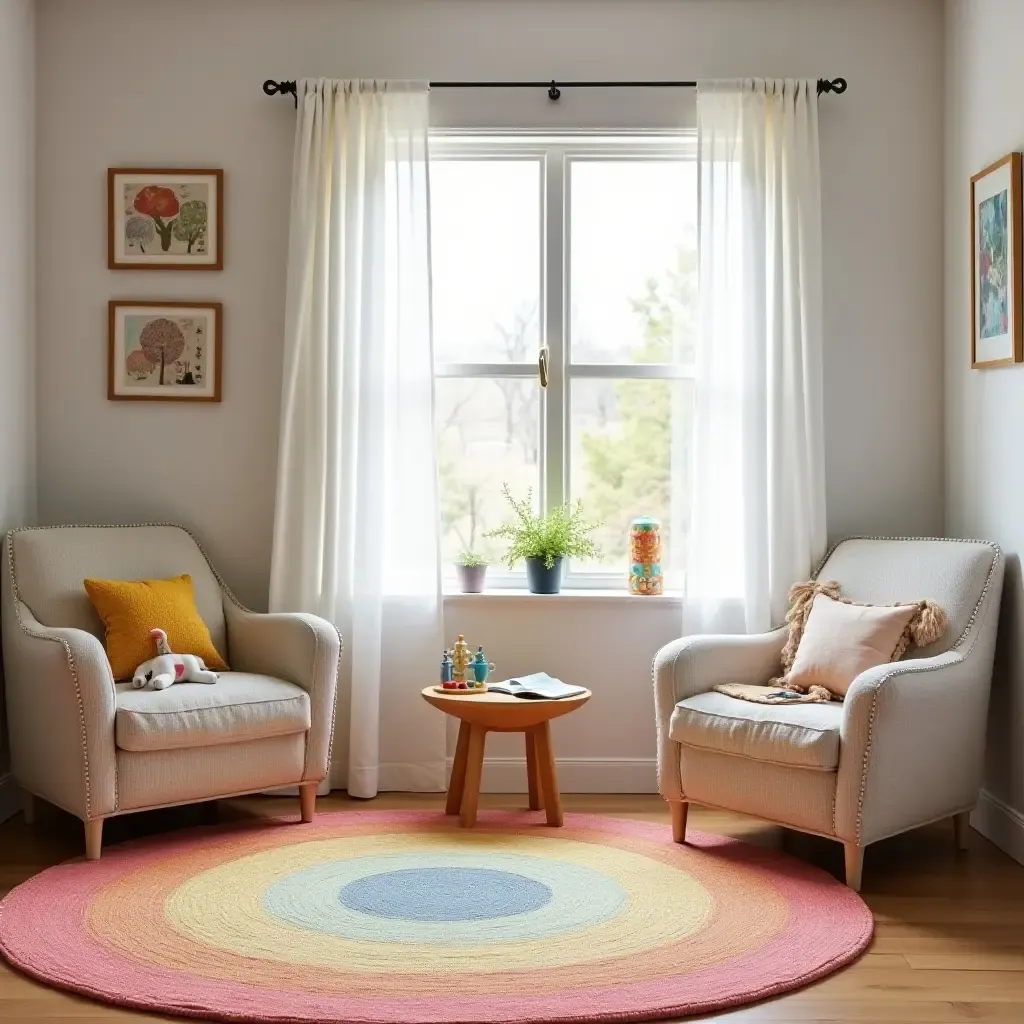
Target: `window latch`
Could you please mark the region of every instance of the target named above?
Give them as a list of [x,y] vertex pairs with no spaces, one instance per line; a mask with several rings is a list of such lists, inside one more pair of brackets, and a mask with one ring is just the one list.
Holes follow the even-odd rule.
[[549,369],[548,365],[549,355],[549,348],[545,346],[540,349],[538,363],[538,369],[539,381],[541,388],[547,388],[549,380]]

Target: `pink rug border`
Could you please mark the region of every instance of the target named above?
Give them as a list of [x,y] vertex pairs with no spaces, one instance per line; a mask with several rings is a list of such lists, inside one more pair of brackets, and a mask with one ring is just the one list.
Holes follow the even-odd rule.
[[[286,827],[310,832],[367,821],[388,825],[450,826],[451,820],[433,811],[341,811],[322,814],[311,825],[297,826],[278,818],[221,826],[207,826],[112,846],[100,862],[88,863],[79,858],[46,870],[16,887],[0,904],[0,951],[14,967],[36,980],[113,1005],[220,1021],[243,1021],[252,1024],[335,1024],[339,1021],[381,1024],[460,1024],[467,1021],[503,1024],[654,1020],[731,1009],[801,988],[838,970],[861,955],[872,939],[874,918],[859,896],[824,872],[782,853],[720,836],[689,832],[688,845],[741,858],[749,869],[770,874],[773,882],[796,911],[786,929],[768,944],[724,964],[677,977],[602,988],[584,988],[517,998],[466,996],[450,999],[395,997],[379,1000],[280,988],[268,989],[215,979],[201,979],[151,965],[144,965],[146,998],[102,988],[83,979],[83,970],[61,970],[66,961],[31,927],[21,931],[15,923],[22,914],[32,915],[38,889],[48,890],[56,875],[63,890],[86,904],[91,893],[126,870],[164,855],[168,845],[199,848],[239,833]],[[631,836],[665,846],[673,846],[665,824],[581,814],[566,814],[566,828]],[[792,939],[825,916],[833,955],[811,964],[792,959]],[[480,827],[536,830],[538,835],[553,835],[527,812],[482,812]],[[109,950],[84,931],[66,936],[79,964],[94,965],[109,959]],[[182,1000],[183,981],[202,996],[199,1001]],[[737,991],[734,982],[737,970],[750,981]],[[779,980],[779,965],[790,961],[791,973]],[[36,966],[41,954],[45,965],[51,954],[57,959],[50,968]],[[216,1009],[211,1003],[236,1004],[237,1010]],[[619,1006],[640,1005],[642,1009],[619,1010]]]

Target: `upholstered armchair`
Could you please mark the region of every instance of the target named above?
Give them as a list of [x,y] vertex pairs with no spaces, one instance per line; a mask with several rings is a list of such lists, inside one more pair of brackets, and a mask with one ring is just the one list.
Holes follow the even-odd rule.
[[[47,800],[84,820],[87,858],[99,859],[104,819],[128,812],[298,785],[302,822],[313,818],[317,785],[327,776],[333,729],[333,714],[341,640],[333,625],[306,614],[254,614],[239,605],[192,536],[179,526],[147,525],[119,527],[64,527],[14,530],[6,536],[2,601],[2,633],[12,772],[26,795],[26,817],[31,818],[33,795]],[[105,653],[103,627],[83,588],[84,578],[167,578],[184,573],[192,576],[197,606],[215,644],[231,666],[214,685],[179,683],[158,692],[115,682]]]
[[745,813],[803,831],[836,839],[844,843],[847,885],[860,889],[864,848],[875,841],[939,819],[952,817],[961,844],[981,783],[989,691],[1003,574],[1003,558],[997,546],[984,542],[926,539],[851,539],[833,548],[815,578],[840,581],[843,595],[855,601],[882,604],[930,599],[944,608],[950,622],[945,636],[927,648],[912,649],[904,660],[870,669],[856,678],[842,703],[775,705],[747,702],[712,691],[722,683],[764,684],[779,673],[785,627],[762,635],[686,637],[663,647],[654,662],[660,793],[670,804],[674,840],[684,843],[688,804],[694,802]]

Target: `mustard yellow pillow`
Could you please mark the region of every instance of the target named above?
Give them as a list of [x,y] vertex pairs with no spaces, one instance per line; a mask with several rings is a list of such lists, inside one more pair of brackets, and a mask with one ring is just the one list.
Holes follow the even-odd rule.
[[209,632],[196,607],[192,579],[188,574],[169,579],[127,581],[119,580],[85,579],[84,584],[90,600],[104,624],[106,632],[106,651],[115,680],[131,679],[138,665],[156,655],[150,632],[153,628],[164,629],[172,652],[199,656],[210,670],[225,671],[229,667],[215,648]]

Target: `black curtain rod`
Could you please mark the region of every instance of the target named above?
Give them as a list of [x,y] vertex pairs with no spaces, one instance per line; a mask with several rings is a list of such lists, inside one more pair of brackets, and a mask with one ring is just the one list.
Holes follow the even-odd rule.
[[[694,81],[576,81],[558,82],[552,80],[548,82],[534,81],[433,81],[429,83],[432,89],[490,88],[521,89],[546,88],[550,100],[556,101],[561,97],[561,88],[696,88],[698,83]],[[263,84],[263,90],[266,95],[291,95],[297,107],[297,82],[293,80],[276,81],[268,78]],[[817,94],[830,93],[843,94],[847,89],[847,81],[843,78],[817,80]]]

